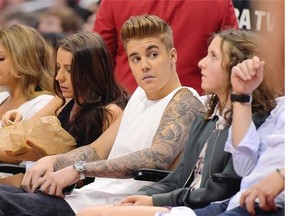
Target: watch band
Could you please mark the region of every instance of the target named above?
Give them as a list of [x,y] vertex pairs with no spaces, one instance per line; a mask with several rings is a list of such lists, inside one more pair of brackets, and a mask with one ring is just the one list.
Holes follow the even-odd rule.
[[85,178],[85,170],[86,172],[85,165],[86,165],[85,161],[78,161],[74,163],[73,168],[78,172],[80,176],[80,180],[84,180]]
[[241,94],[239,95],[231,93],[231,102],[235,102],[246,103],[251,103],[252,101],[252,96],[248,95]]
[[79,172],[80,178],[80,180],[84,180],[85,178],[85,173],[83,172]]

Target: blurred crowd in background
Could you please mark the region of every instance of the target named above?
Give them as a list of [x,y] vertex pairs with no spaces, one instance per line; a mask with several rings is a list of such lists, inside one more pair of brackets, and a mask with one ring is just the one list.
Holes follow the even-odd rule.
[[59,34],[64,33],[73,33],[81,31],[92,31],[97,11],[101,0],[51,0],[47,1],[43,0],[0,0],[0,26],[4,27],[8,27],[14,24],[23,24],[28,25],[37,29],[44,34],[55,33]]

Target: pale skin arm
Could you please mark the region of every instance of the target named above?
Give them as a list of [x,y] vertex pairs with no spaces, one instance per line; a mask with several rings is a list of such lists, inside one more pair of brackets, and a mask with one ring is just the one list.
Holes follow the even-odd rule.
[[259,200],[259,207],[266,211],[274,210],[277,208],[274,200],[276,196],[284,190],[285,183],[284,179],[285,173],[284,168],[280,170],[282,176],[276,171],[275,171],[262,180],[251,187],[242,193],[240,200],[240,204],[243,206],[246,205],[246,209],[250,214],[255,215],[255,214],[254,204],[257,197]]
[[[65,106],[62,106],[63,101],[62,100],[62,99],[57,96],[55,96],[46,106],[34,115],[34,117],[42,117],[52,115],[56,115],[56,111],[60,108],[60,109],[64,107]],[[70,100],[68,99],[67,98],[66,103]]]
[[[190,91],[185,89],[179,91],[170,102],[163,115],[158,129],[153,139],[152,147],[110,160],[103,160],[106,159],[112,147],[112,144],[107,142],[98,140],[90,145],[95,149],[93,155],[98,154],[98,159],[103,159],[86,164],[86,175],[90,176],[128,178],[132,176],[133,170],[143,167],[165,169],[170,165],[176,155],[182,150],[188,135],[191,124],[196,116],[203,107],[202,103],[198,99],[194,97]],[[39,180],[38,185],[42,185],[40,189],[51,195],[62,196],[62,189],[79,179],[78,173],[72,169],[71,164],[79,159],[83,159],[92,152],[91,149],[82,149],[82,152],[74,151],[75,155],[69,155],[69,157],[66,155],[57,158],[56,165],[57,168],[68,166],[68,167],[53,173]],[[107,138],[111,138],[111,133],[104,133]],[[84,150],[89,150],[89,152],[85,152]],[[62,177],[65,176],[66,180]]]
[[[45,107],[36,113],[33,117],[42,117],[51,115],[55,115],[57,110],[60,111],[59,108],[61,107],[62,103],[62,99],[58,98],[60,97],[55,96]],[[14,109],[13,110],[7,111],[2,117],[2,122],[3,126],[8,126],[14,123],[21,121],[23,117],[21,113],[18,110]],[[111,124],[120,116],[123,110],[117,105],[115,104],[111,104],[106,107],[109,111],[110,111],[111,115],[108,115],[108,125],[107,122],[105,128],[106,130],[109,126]],[[67,102],[69,101],[68,99]]]
[[[45,107],[36,113],[33,117],[40,117],[52,115],[55,115],[56,111],[57,110],[61,107],[62,103],[62,101],[59,97],[55,96]],[[2,117],[2,125],[4,126],[8,126],[12,124],[12,122],[15,123],[21,121],[23,117],[21,113],[16,109],[6,112]]]
[[106,130],[109,126],[110,125],[122,114],[123,110],[116,104],[109,104],[109,105],[105,107],[107,108],[111,115],[109,115],[107,116],[108,120],[109,121],[104,124],[104,130]]
[[[252,95],[253,91],[259,86],[263,79],[264,62],[257,57],[255,55],[252,59],[248,59],[237,65],[232,68],[231,77],[231,82],[234,95],[236,94]],[[234,146],[236,148],[245,135],[252,121],[252,108],[251,104],[237,102],[233,102],[233,107],[232,132],[232,141]]]

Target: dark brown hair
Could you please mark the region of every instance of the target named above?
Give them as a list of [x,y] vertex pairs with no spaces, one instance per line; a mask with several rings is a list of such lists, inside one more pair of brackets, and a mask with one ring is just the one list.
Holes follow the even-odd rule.
[[[88,139],[93,134],[98,137],[106,127],[105,122],[108,122],[107,114],[112,116],[108,109],[104,107],[110,104],[118,104],[123,110],[127,102],[127,95],[123,88],[119,86],[114,78],[113,67],[113,62],[106,46],[102,38],[96,33],[78,33],[69,36],[59,41],[56,47],[56,51],[60,48],[72,53],[71,72],[71,81],[74,94],[74,100],[81,108],[70,123],[68,131],[75,137],[76,141],[78,137],[83,137],[83,139]],[[54,81],[54,89],[57,95],[64,100],[63,96],[62,96],[59,84],[55,79]],[[95,140],[88,140],[84,143],[88,143]],[[57,74],[57,68],[56,70],[55,77]]]

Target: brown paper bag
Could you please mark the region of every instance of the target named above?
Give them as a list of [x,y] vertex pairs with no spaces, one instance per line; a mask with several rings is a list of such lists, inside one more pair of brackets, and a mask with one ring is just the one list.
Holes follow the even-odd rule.
[[[0,129],[0,161],[9,163],[13,162],[6,157],[6,153],[3,151],[10,151],[14,155],[18,155],[25,154],[32,149],[26,144],[26,140],[28,140],[35,144],[39,147],[46,151],[47,154],[50,155],[64,153],[71,150],[75,148],[75,140],[66,130],[61,127],[61,124],[57,117],[53,116],[45,116],[47,117],[36,118],[36,117],[16,123],[13,125],[6,127]],[[30,158],[26,160],[32,160]],[[35,158],[36,161],[39,158]]]

